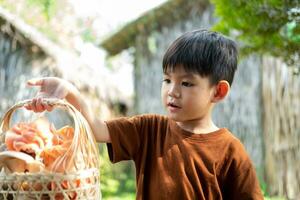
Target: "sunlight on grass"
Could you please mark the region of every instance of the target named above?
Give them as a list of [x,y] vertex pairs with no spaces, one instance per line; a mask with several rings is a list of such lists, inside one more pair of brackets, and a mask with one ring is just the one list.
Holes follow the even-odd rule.
[[124,193],[120,196],[116,197],[107,197],[104,199],[109,200],[134,200],[136,197],[134,193]]
[[264,200],[285,200],[285,198],[281,197],[264,197]]

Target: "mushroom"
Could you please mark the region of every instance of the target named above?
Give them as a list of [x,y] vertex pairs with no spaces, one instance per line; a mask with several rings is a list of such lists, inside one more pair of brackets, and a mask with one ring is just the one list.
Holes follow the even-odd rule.
[[38,172],[43,171],[45,167],[44,164],[34,159],[34,158],[27,154],[22,152],[10,151],[3,151],[5,152],[0,152],[0,169],[4,167],[6,169],[11,173],[16,172]]

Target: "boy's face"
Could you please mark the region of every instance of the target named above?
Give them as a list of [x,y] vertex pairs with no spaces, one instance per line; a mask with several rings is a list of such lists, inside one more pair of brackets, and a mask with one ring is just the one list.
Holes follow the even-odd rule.
[[176,66],[173,71],[168,71],[164,73],[162,86],[161,93],[163,105],[166,107],[169,117],[175,121],[180,122],[184,122],[197,120],[201,120],[209,116],[213,104],[212,100],[215,92],[215,86],[211,85],[207,77],[201,77],[198,73],[186,72],[182,66]]

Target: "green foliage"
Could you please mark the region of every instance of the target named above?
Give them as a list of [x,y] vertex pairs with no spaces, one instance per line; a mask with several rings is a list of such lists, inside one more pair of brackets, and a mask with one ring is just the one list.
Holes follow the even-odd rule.
[[124,199],[135,199],[135,179],[134,166],[132,162],[124,162],[113,164],[109,161],[106,145],[103,144],[100,148],[101,150],[101,166],[100,170],[101,178],[100,176],[101,182],[101,188],[103,199],[111,200]]
[[267,190],[267,186],[265,182],[263,181],[262,177],[258,176],[259,180],[262,193],[264,197],[264,200],[285,200],[285,198],[283,197],[274,196],[276,197],[273,196],[272,198],[268,193]]
[[56,10],[56,0],[27,0],[28,4],[31,5],[35,5],[41,7],[42,11],[48,21],[55,12]]
[[252,52],[263,53],[267,52],[275,56],[281,57],[289,64],[294,65],[300,62],[299,58],[300,56],[299,50],[300,40],[300,12],[299,1],[291,0],[242,0],[211,0],[215,7],[215,14],[221,19],[214,28],[214,29],[224,33],[234,35],[243,42],[242,51],[243,54],[247,54]]
[[284,198],[278,197],[264,197],[264,200],[286,200]]

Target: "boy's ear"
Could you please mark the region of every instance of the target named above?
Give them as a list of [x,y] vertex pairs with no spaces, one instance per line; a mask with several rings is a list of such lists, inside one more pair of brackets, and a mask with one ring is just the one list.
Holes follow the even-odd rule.
[[212,100],[215,104],[216,103],[225,98],[229,92],[230,90],[230,86],[228,82],[224,80],[220,80],[222,81],[219,81],[217,85],[215,87],[215,92]]

